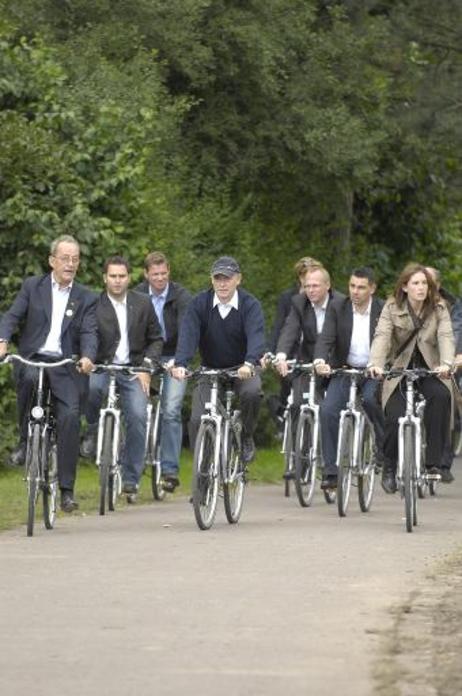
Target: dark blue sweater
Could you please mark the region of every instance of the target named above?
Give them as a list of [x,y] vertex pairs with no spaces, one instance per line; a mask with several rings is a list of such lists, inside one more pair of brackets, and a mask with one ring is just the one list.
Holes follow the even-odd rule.
[[220,317],[218,307],[213,308],[214,289],[201,292],[193,298],[186,311],[181,325],[174,364],[186,367],[192,359],[199,347],[202,365],[213,368],[221,368],[242,365],[245,361],[256,365],[265,351],[265,337],[263,313],[259,301],[247,292],[238,288],[238,310],[232,309],[224,320]]

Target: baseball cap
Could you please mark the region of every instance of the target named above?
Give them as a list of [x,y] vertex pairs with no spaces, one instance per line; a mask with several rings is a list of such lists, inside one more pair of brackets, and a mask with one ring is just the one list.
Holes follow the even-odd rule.
[[239,265],[236,260],[232,257],[228,256],[224,256],[217,259],[214,263],[211,270],[211,276],[220,275],[224,275],[228,277],[231,277],[235,274],[241,273]]

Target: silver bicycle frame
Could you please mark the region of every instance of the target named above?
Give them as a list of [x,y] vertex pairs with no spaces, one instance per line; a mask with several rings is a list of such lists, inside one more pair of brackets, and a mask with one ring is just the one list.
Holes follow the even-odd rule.
[[416,413],[414,408],[415,402],[415,396],[414,381],[411,377],[406,375],[406,414],[398,419],[398,457],[397,478],[401,481],[403,480],[404,458],[404,427],[410,425],[413,427],[415,452],[416,472],[417,481],[421,478],[421,445],[422,441],[421,432],[421,425],[424,407],[425,407],[425,400],[421,400],[417,406]]
[[314,455],[317,461],[321,450],[320,433],[320,405],[315,401],[316,391],[316,375],[314,371],[310,375],[309,388],[308,392],[304,392],[302,396],[304,401],[302,403],[300,407],[300,414],[309,412],[312,413],[314,423],[312,440],[313,442]]
[[[340,412],[339,429],[339,433],[337,447],[337,459],[336,464],[338,469],[340,462],[340,452],[342,437],[341,437],[344,425],[345,419],[350,417],[353,421],[353,431],[354,435],[353,440],[353,470],[356,472],[361,470],[362,466],[362,461],[360,447],[363,437],[366,415],[362,409],[357,407],[358,389],[358,380],[361,374],[349,373],[350,381],[348,401],[345,409]],[[372,434],[374,431],[371,423]]]
[[116,387],[116,377],[114,373],[110,373],[107,399],[107,403],[106,407],[100,409],[98,428],[96,465],[99,467],[101,463],[101,459],[103,443],[104,426],[104,422],[107,415],[111,415],[114,420],[114,431],[112,445],[112,461],[114,465],[117,461],[119,437],[120,433],[121,413],[118,407],[118,397]]

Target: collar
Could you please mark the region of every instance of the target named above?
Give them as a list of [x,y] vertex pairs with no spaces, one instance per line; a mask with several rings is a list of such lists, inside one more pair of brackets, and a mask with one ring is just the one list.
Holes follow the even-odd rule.
[[155,298],[156,299],[166,299],[168,294],[169,288],[169,284],[168,282],[165,288],[161,293],[157,294],[153,292],[151,287],[152,286],[148,285],[149,289],[149,294],[150,296]]
[[311,305],[314,310],[318,310],[320,309],[325,310],[330,298],[328,293],[325,298],[325,299],[321,305],[318,305],[312,302],[310,302]]
[[363,312],[359,312],[355,307],[353,303],[352,304],[352,308],[353,314],[356,314],[360,316],[369,316],[371,312],[372,301],[373,297],[370,297],[369,303],[367,309]]
[[54,277],[53,273],[51,273],[51,281],[52,289],[54,290],[56,289],[63,292],[66,291],[70,292],[72,288],[73,284],[73,280],[69,285],[65,286],[60,286],[59,284]]
[[238,293],[236,289],[235,292],[230,301],[226,303],[222,303],[219,299],[215,292],[214,294],[213,301],[213,307],[214,307],[220,304],[224,306],[229,306],[238,310]]
[[127,293],[122,300],[118,300],[114,298],[108,293],[107,294],[108,298],[114,306],[126,306],[127,304]]

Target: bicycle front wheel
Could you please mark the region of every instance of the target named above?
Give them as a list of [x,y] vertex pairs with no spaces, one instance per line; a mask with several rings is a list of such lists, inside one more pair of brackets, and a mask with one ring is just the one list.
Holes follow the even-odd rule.
[[99,504],[99,514],[104,516],[106,509],[106,498],[109,503],[109,479],[112,463],[113,453],[114,419],[112,415],[106,415],[104,420],[102,448],[101,452],[99,474],[100,493]]
[[241,450],[239,446],[233,429],[229,426],[226,449],[223,459],[223,493],[225,513],[229,524],[237,523],[240,517],[243,505],[245,485],[245,469],[241,455]]
[[39,424],[33,424],[31,435],[27,444],[26,472],[26,476],[28,495],[27,536],[32,536],[34,528],[35,514],[40,474],[40,442],[41,436]]
[[164,500],[166,496],[166,492],[163,486],[162,480],[161,465],[161,422],[160,405],[158,403],[151,428],[150,439],[150,452],[152,453],[151,470],[151,485],[153,497],[155,500],[160,501]]
[[295,443],[295,486],[299,502],[302,507],[310,507],[315,490],[316,478],[316,464],[315,449],[313,441],[314,422],[312,413],[301,413],[298,422]]
[[216,513],[218,493],[218,470],[215,464],[215,455],[216,433],[215,424],[203,422],[200,426],[195,445],[192,487],[192,500],[196,522],[201,530],[208,530],[213,524]]
[[403,479],[405,507],[405,519],[407,532],[412,532],[414,527],[417,523],[416,491],[415,448],[413,428],[407,425],[404,430],[403,455]]
[[43,508],[44,524],[47,529],[52,529],[55,521],[57,508],[57,503],[58,481],[57,476],[58,472],[57,461],[57,448],[56,443],[48,431],[42,443],[42,459],[44,471],[43,472]]
[[349,500],[351,487],[353,458],[353,426],[351,418],[345,418],[343,422],[339,436],[338,476],[337,493],[337,500],[338,512],[341,517],[346,516]]
[[374,493],[375,475],[374,442],[374,438],[370,424],[366,420],[361,444],[362,466],[361,474],[358,474],[358,495],[360,508],[362,512],[369,512]]
[[293,428],[293,424],[291,410],[289,409],[286,415],[285,421],[284,442],[284,458],[285,464],[284,477],[284,493],[285,497],[290,497],[290,482],[294,477],[294,457]]

